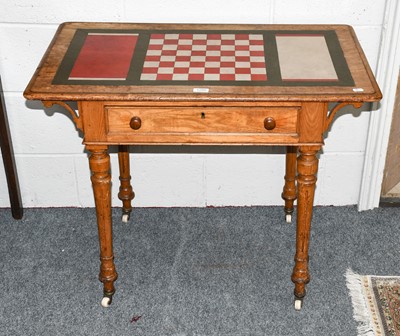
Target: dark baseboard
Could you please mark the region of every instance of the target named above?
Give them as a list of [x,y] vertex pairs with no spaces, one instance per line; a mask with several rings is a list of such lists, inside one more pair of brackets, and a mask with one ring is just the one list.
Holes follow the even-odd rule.
[[379,206],[382,207],[400,207],[400,197],[381,197],[380,200]]

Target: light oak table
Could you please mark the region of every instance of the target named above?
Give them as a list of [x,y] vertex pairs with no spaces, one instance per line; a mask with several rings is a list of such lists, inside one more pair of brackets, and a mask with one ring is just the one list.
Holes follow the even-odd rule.
[[[103,306],[108,306],[115,291],[114,282],[117,278],[114,262],[112,235],[109,146],[119,146],[120,188],[119,196],[123,204],[123,221],[128,220],[134,195],[130,182],[128,146],[145,144],[285,146],[287,150],[285,179],[282,196],[285,204],[286,221],[291,222],[294,202],[297,198],[297,224],[295,261],[292,277],[294,283],[295,308],[300,309],[310,275],[308,264],[309,237],[318,167],[317,154],[323,144],[323,138],[338,110],[348,104],[358,108],[365,102],[373,102],[381,99],[380,91],[352,28],[345,25],[204,25],[101,23],[67,23],[60,26],[24,94],[27,99],[41,100],[46,107],[59,104],[70,112],[76,125],[84,134],[84,144],[90,153],[89,162],[96,207],[100,249],[100,280],[104,286]],[[71,107],[71,101],[77,102],[78,112]],[[338,104],[329,111],[328,106],[332,101]]]

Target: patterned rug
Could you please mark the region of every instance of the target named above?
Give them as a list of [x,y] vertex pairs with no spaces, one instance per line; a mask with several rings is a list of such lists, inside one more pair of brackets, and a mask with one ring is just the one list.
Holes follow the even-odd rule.
[[400,336],[400,276],[379,276],[359,275],[354,273],[349,269],[346,274],[347,286],[349,290],[352,300],[355,320],[358,322],[358,336]]

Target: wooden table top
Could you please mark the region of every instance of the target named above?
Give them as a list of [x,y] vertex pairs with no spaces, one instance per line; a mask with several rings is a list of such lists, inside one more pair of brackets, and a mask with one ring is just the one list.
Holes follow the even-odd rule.
[[136,101],[320,101],[343,101],[354,102],[375,101],[381,99],[381,93],[352,27],[344,25],[218,25],[95,23],[66,23],[61,25],[27,88],[24,93],[25,98],[43,100],[113,100]]

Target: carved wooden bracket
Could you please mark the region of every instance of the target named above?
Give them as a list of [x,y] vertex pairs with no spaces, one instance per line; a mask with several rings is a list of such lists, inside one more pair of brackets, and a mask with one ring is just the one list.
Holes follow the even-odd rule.
[[83,131],[83,124],[81,119],[74,109],[72,108],[66,103],[62,101],[43,101],[44,106],[46,107],[50,107],[56,104],[61,106],[63,107],[70,113],[77,128]]
[[349,105],[353,105],[356,108],[360,108],[363,104],[363,102],[341,102],[334,107],[327,116],[327,117],[324,124],[324,132],[328,129],[334,118],[336,114],[339,110],[345,106]]

